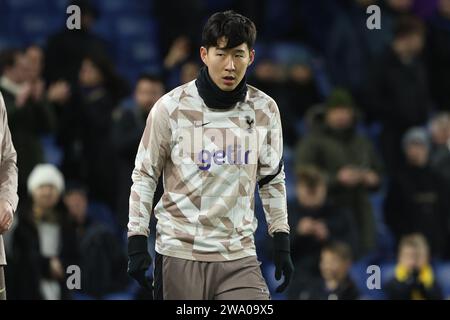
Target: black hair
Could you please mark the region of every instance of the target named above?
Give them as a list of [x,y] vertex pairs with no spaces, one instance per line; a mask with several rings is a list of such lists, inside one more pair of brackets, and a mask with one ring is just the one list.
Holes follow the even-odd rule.
[[224,36],[227,40],[227,45],[222,49],[229,49],[240,45],[245,42],[250,50],[253,48],[256,38],[257,31],[254,23],[249,18],[230,10],[223,12],[218,12],[212,15],[205,24],[202,35],[202,45],[207,48],[218,46],[218,40]]
[[109,58],[105,55],[94,51],[89,51],[83,58],[92,62],[100,71],[103,77],[104,81],[104,85],[111,95],[115,102],[118,102],[129,94],[130,90],[129,85],[126,80],[121,77],[116,71],[113,64]]
[[3,74],[6,69],[12,67],[16,64],[18,56],[22,53],[22,51],[18,49],[7,49],[5,50],[0,52],[0,74]]
[[425,26],[422,20],[414,16],[406,15],[399,18],[396,22],[394,26],[393,35],[394,33],[394,38],[399,38],[407,36],[414,34],[420,34],[425,35]]
[[337,255],[343,260],[348,261],[352,261],[352,251],[350,247],[347,243],[339,241],[331,241],[327,243],[326,243],[322,249],[322,252],[328,251],[333,253]]

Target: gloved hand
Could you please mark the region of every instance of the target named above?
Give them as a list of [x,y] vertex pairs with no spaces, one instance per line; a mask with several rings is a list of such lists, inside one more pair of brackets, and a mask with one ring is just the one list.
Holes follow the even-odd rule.
[[288,285],[291,279],[294,269],[290,254],[290,241],[288,233],[278,232],[274,234],[273,238],[274,244],[274,253],[275,275],[275,279],[280,280],[282,275],[284,275],[284,281],[276,290],[277,293],[284,291]]
[[151,280],[147,277],[146,277],[145,273],[152,264],[152,260],[147,250],[147,237],[140,235],[128,237],[128,274],[133,278],[143,287],[151,291],[152,287]]

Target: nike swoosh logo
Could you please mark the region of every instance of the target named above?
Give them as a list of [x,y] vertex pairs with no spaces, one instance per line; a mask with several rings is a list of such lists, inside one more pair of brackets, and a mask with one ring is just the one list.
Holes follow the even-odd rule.
[[195,124],[195,127],[201,127],[206,125],[210,123],[211,122],[207,122],[200,125],[198,124]]

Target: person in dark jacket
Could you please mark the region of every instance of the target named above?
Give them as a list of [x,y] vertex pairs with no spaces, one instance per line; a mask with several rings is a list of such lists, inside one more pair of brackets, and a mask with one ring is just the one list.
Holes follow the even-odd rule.
[[111,135],[113,125],[112,114],[122,99],[126,96],[128,89],[127,83],[117,75],[112,64],[106,56],[95,54],[85,56],[79,73],[80,93],[80,104],[77,111],[79,115],[71,121],[80,121],[80,123],[68,123],[68,126],[83,127],[79,137],[74,137],[73,143],[80,143],[82,148],[82,158],[80,162],[79,175],[74,178],[82,177],[86,182],[91,200],[106,203],[113,211],[116,204],[115,192],[116,180],[116,166],[113,146]]
[[76,85],[78,80],[77,75],[85,56],[91,53],[95,52],[106,56],[111,46],[103,39],[91,32],[95,22],[99,17],[99,12],[95,6],[88,0],[73,0],[69,5],[76,5],[80,8],[81,14],[80,29],[68,29],[65,24],[63,30],[53,35],[48,39],[45,51],[45,70],[44,72],[46,81],[50,83],[61,80],[66,81],[72,86]]
[[445,254],[448,231],[448,224],[450,211],[448,201],[449,190],[441,177],[429,167],[429,139],[424,128],[412,128],[405,135],[403,143],[407,161],[406,166],[392,178],[385,201],[385,220],[398,242],[404,235],[416,232],[423,233],[430,245],[432,257],[441,257]]
[[11,266],[8,270],[7,278],[10,284],[9,297],[13,300],[17,299],[46,300],[57,300],[66,297],[67,292],[64,279],[65,271],[60,255],[61,246],[61,212],[58,207],[60,196],[64,189],[64,180],[58,169],[51,164],[39,164],[33,170],[28,180],[28,189],[32,197],[32,206],[22,206],[18,211],[19,221],[12,238],[12,247]]
[[440,300],[443,298],[441,289],[435,278],[433,270],[430,264],[430,255],[428,245],[424,236],[420,234],[413,234],[403,237],[400,243],[398,253],[398,262],[396,266],[394,278],[387,283],[386,288],[387,297],[392,300]]
[[394,38],[389,48],[379,59],[375,61],[369,74],[364,91],[365,103],[365,111],[372,120],[380,121],[382,125],[382,130],[380,138],[381,150],[388,173],[391,174],[400,167],[403,160],[403,155],[401,151],[401,138],[408,128],[419,125],[424,125],[428,116],[431,106],[431,102],[428,87],[426,69],[420,55],[424,45],[424,25],[418,18],[404,17],[399,19],[394,30]]
[[107,225],[96,220],[88,214],[88,200],[85,188],[82,184],[71,181],[68,186],[63,198],[65,206],[67,210],[67,218],[64,224],[62,224],[62,239],[61,258],[65,265],[75,265],[79,266],[82,272],[81,287],[76,293],[86,295],[92,298],[98,299],[103,297],[108,294],[122,291],[129,282],[126,273],[126,260],[125,251],[114,231]]
[[23,201],[27,196],[27,179],[31,171],[35,165],[44,161],[44,154],[40,139],[43,134],[52,132],[54,125],[54,121],[52,112],[49,106],[43,98],[43,94],[36,91],[43,91],[43,88],[38,89],[32,81],[33,69],[31,67],[29,58],[21,51],[12,49],[5,51],[0,54],[0,87],[7,109],[8,121],[14,145],[18,155],[17,163],[18,169],[18,192],[19,196]]
[[[360,246],[354,254],[358,256],[369,253],[375,247],[375,224],[369,196],[370,191],[374,190],[380,185],[382,167],[371,141],[356,132],[356,109],[348,92],[342,89],[335,89],[326,102],[326,110],[319,112],[314,116],[317,120],[311,127],[310,131],[297,147],[295,161],[296,169],[306,165],[314,165],[320,168],[329,178],[329,196],[340,206],[345,207],[351,210],[358,229]],[[315,111],[311,108],[310,112]]]
[[330,241],[341,241],[348,244],[353,251],[356,251],[357,245],[357,229],[350,210],[336,206],[327,196],[327,192],[326,177],[316,168],[312,166],[302,168],[297,175],[297,199],[298,203],[290,207],[289,224],[295,231],[291,233],[291,248],[295,269],[293,284],[290,288],[289,293],[290,297],[297,298],[300,289],[315,279],[320,277],[319,265],[321,249]]
[[320,259],[320,266],[321,278],[316,281],[300,292],[298,299],[305,300],[359,300],[360,294],[354,282],[350,277],[349,272],[352,262],[352,256],[350,247],[344,243],[338,242],[333,242],[322,248]]
[[[135,107],[131,109],[122,109],[113,115],[112,142],[116,153],[118,181],[117,186],[117,213],[119,226],[125,230],[128,219],[130,189],[132,184],[131,176],[134,166],[135,155],[146,124],[146,120],[150,111],[157,100],[163,95],[165,91],[162,79],[157,76],[148,74],[143,74],[138,78],[134,93],[134,99]],[[162,194],[162,183],[160,180],[153,204],[157,203]]]
[[390,14],[382,9],[381,29],[375,31],[365,27],[368,16],[366,12],[367,7],[378,2],[374,0],[351,0],[347,10],[343,10],[338,14],[330,31],[329,40],[327,43],[327,61],[329,65],[330,74],[332,81],[335,85],[349,88],[353,95],[357,95],[368,70],[369,65],[381,54],[390,42],[391,32]]

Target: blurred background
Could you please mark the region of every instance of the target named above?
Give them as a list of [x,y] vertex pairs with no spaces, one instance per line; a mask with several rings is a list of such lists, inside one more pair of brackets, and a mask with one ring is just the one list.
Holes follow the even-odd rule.
[[[450,296],[450,0],[245,0],[107,0],[76,1],[58,0],[0,0],[0,88],[7,106],[9,126],[18,155],[20,204],[13,228],[5,237],[8,262],[6,277],[9,299],[148,299],[152,298],[126,275],[126,226],[128,219],[128,199],[135,156],[148,112],[159,97],[179,85],[195,79],[202,64],[199,55],[202,26],[213,12],[232,9],[252,19],[257,27],[256,58],[247,75],[247,81],[277,100],[283,123],[285,168],[293,257],[296,270],[293,282],[286,293],[276,295],[271,246],[260,200],[256,201],[255,211],[259,224],[255,239],[262,270],[274,299],[442,299]],[[65,267],[79,264],[82,273],[81,290],[67,290]],[[66,29],[67,8],[71,3],[81,7],[81,30]],[[381,8],[381,29],[368,30],[366,8],[373,3]],[[370,290],[367,268],[376,264],[381,270],[380,286]],[[163,190],[160,183],[155,199],[155,205]],[[154,238],[150,236],[150,248],[154,248]]]

